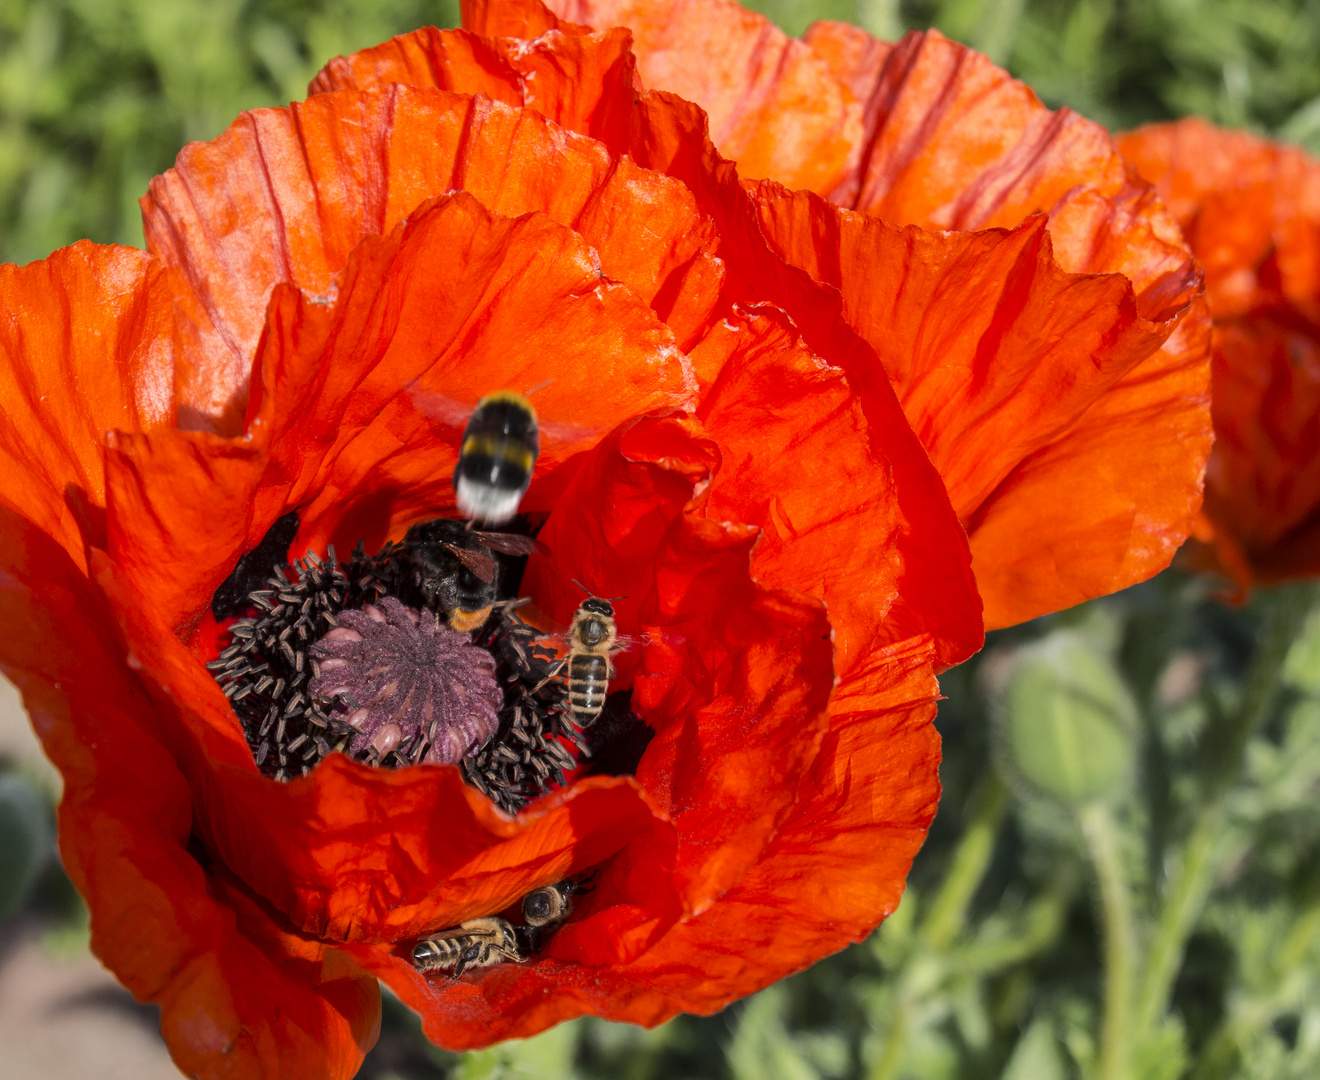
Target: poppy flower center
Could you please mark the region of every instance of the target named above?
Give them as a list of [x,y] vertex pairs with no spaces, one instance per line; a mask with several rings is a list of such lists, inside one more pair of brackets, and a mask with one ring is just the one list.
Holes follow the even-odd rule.
[[435,614],[410,608],[388,595],[378,604],[340,613],[337,626],[327,632],[310,650],[317,672],[307,685],[313,698],[336,702],[330,716],[356,730],[346,747],[350,754],[375,761],[398,749],[411,762],[455,763],[489,740],[499,726],[498,712],[503,699],[495,677],[496,659],[466,636],[440,624]]
[[[393,768],[423,763],[458,764],[466,780],[507,812],[516,812],[538,795],[557,786],[590,755],[583,732],[571,723],[566,680],[555,676],[556,653],[540,631],[518,618],[516,592],[502,586],[488,598],[489,608],[475,630],[453,629],[427,602],[428,575],[404,545],[390,543],[372,556],[359,545],[346,563],[309,553],[289,570],[279,568],[257,588],[232,599],[233,580],[221,587],[230,611],[251,613],[229,626],[233,641],[208,667],[229,697],[259,769],[279,781],[304,775],[329,753],[340,752],[368,765]],[[240,560],[241,573],[253,584],[251,567]],[[495,581],[517,580],[517,574],[495,574]],[[282,518],[271,530],[288,529]]]

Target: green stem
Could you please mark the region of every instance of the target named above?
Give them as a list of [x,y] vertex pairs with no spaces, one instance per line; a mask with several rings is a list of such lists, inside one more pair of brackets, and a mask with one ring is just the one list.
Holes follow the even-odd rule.
[[914,960],[925,960],[948,949],[963,926],[967,909],[988,868],[1008,801],[1007,790],[994,772],[987,775],[976,797],[971,816],[955,850],[931,907],[915,934],[914,946],[897,978],[898,999],[894,1015],[881,1043],[880,1050],[868,1075],[868,1080],[894,1080],[902,1063],[909,1027],[908,1018],[911,976]]
[[896,1010],[883,1041],[880,1053],[868,1075],[868,1080],[894,1080],[898,1077],[906,1042],[908,1025],[907,1018],[907,1004],[901,1001]]
[[1247,744],[1269,714],[1279,692],[1279,675],[1293,643],[1316,600],[1317,585],[1293,586],[1276,594],[1261,645],[1254,656],[1241,701],[1219,760],[1214,763],[1209,778],[1208,806],[1218,803],[1238,779]]
[[1224,846],[1222,842],[1226,826],[1224,802],[1239,775],[1248,742],[1269,714],[1278,693],[1280,672],[1290,649],[1315,600],[1316,586],[1301,586],[1278,594],[1261,645],[1254,656],[1241,702],[1225,740],[1225,750],[1209,770],[1206,799],[1184,844],[1176,871],[1165,894],[1140,987],[1136,1012],[1137,1031],[1145,1033],[1164,1015],[1187,941],[1196,924],[1209,894]]
[[929,951],[942,951],[947,949],[963,926],[967,909],[988,868],[1008,801],[1006,788],[996,774],[988,773],[977,796],[971,818],[961,837],[935,899],[918,933]]
[[1105,975],[1104,1008],[1097,1080],[1128,1080],[1130,1073],[1130,1028],[1135,951],[1134,920],[1130,887],[1122,865],[1116,825],[1108,809],[1100,803],[1081,808],[1078,815],[1098,880],[1104,933],[1104,963]]
[[1199,918],[1213,881],[1221,821],[1220,814],[1203,814],[1183,846],[1182,858],[1161,906],[1159,918],[1150,946],[1138,995],[1135,1018],[1138,1032],[1148,1031],[1163,1015],[1172,986],[1181,962],[1185,944]]

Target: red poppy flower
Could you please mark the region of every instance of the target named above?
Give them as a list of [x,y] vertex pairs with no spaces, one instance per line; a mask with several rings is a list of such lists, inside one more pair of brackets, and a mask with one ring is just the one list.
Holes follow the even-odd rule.
[[[1042,227],[969,235],[898,229],[788,192],[750,193],[705,137],[705,116],[687,101],[636,89],[624,31],[513,39],[427,30],[330,65],[304,104],[246,114],[215,142],[190,146],[143,200],[149,254],[82,244],[5,274],[0,491],[6,639],[3,656],[66,783],[60,842],[70,873],[90,904],[94,950],[140,998],[156,1001],[174,1058],[192,1075],[349,1076],[375,1035],[378,976],[421,1014],[429,1036],[457,1049],[530,1033],[583,1012],[652,1024],[683,1010],[709,1012],[867,934],[895,905],[938,796],[933,673],[977,649],[982,630],[965,535],[869,344],[842,317],[847,298],[784,257],[792,231],[765,239],[776,214],[860,257],[877,244],[893,322],[945,342],[986,294],[1015,288],[1018,307],[1077,299],[1045,339],[1003,314],[999,356],[1054,348],[1078,327],[1130,329],[1131,286],[1095,288],[1053,264]],[[516,595],[533,600],[538,626],[567,627],[584,588],[616,599],[619,630],[636,639],[611,686],[631,694],[594,751],[508,814],[479,791],[468,764],[372,768],[372,751],[327,754],[306,717],[310,689],[261,690],[238,653],[258,625],[214,617],[217,593],[271,536],[279,559],[366,543],[350,581],[318,561],[250,600],[289,619],[278,640],[299,675],[348,592],[401,566],[384,546],[420,520],[454,516],[451,480],[465,418],[481,396],[506,386],[532,392],[541,423],[541,456],[522,508],[543,526]],[[594,874],[572,917],[527,957],[458,976],[420,974],[410,959],[419,940],[472,918],[511,917],[533,890]],[[406,641],[399,670],[427,648],[399,603],[361,613]],[[505,718],[494,744],[526,777],[531,767]],[[205,667],[231,637],[223,690]],[[259,731],[244,695],[276,699]],[[544,9],[503,7],[539,34]],[[339,643],[377,631],[345,617]]]
[[[930,30],[887,44],[846,23],[817,22],[799,42],[731,0],[548,0],[560,17],[595,26],[629,27],[643,85],[677,93],[707,110],[713,142],[748,178],[767,178],[879,219],[844,242],[833,235],[811,199],[761,185],[762,225],[778,253],[841,290],[847,320],[877,352],[911,423],[944,480],[970,541],[988,629],[1013,624],[1143,580],[1166,566],[1194,524],[1209,447],[1208,332],[1198,270],[1173,221],[1123,161],[1105,129],[1065,109],[1055,113],[985,57]],[[888,226],[978,230],[948,267],[926,279],[937,296],[954,282],[980,288],[966,320],[935,334],[924,319],[905,324],[894,318],[895,283],[888,266],[903,263],[921,237]],[[467,4],[466,24],[487,29],[503,5]]]
[[1120,138],[1120,148],[1165,199],[1206,270],[1207,294],[1214,320],[1213,413],[1216,440],[1206,480],[1207,545],[1198,555],[1232,576],[1240,586],[1320,573],[1320,164],[1297,149],[1242,132],[1226,131],[1199,119],[1147,126]]

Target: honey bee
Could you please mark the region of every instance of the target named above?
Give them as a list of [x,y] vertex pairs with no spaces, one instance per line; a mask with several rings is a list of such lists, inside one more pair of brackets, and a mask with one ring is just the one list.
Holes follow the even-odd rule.
[[428,606],[443,613],[450,627],[459,632],[478,630],[486,621],[498,598],[499,566],[490,551],[514,555],[527,555],[535,552],[546,553],[547,549],[530,537],[514,534],[476,531],[459,520],[439,518],[414,524],[404,536],[404,550],[413,570],[414,580]]
[[524,397],[511,391],[501,391],[482,398],[467,421],[460,447],[460,456],[453,475],[457,507],[465,516],[493,524],[505,523],[516,514],[520,501],[530,485],[533,467],[539,454],[539,432],[535,411]]
[[579,880],[566,879],[540,888],[526,895],[522,903],[524,925],[514,928],[528,953],[538,951],[542,945],[543,937],[564,922],[572,912],[574,896],[591,890]]
[[586,728],[598,717],[604,705],[609,683],[614,673],[611,655],[627,646],[617,633],[612,602],[606,599],[589,595],[578,607],[567,635],[568,655],[556,664],[545,681],[567,670],[569,712],[573,722],[579,728]]
[[419,941],[412,951],[412,960],[417,970],[424,973],[437,970],[452,969],[455,977],[461,976],[465,970],[492,967],[507,962],[519,963],[523,961],[513,926],[503,919],[496,917],[484,917],[464,921],[459,926],[441,931]]

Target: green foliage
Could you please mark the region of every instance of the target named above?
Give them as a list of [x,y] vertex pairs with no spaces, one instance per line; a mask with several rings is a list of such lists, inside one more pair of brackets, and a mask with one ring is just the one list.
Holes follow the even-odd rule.
[[455,0],[131,0],[0,0],[0,259],[25,262],[81,237],[141,246],[142,235],[137,203],[151,177],[169,167],[184,142],[215,137],[243,110],[303,98],[308,81],[325,60],[428,23],[451,25],[458,19]]
[[25,899],[53,853],[53,832],[48,805],[43,794],[20,773],[0,771],[0,919],[8,914]]

